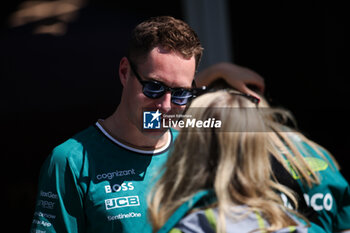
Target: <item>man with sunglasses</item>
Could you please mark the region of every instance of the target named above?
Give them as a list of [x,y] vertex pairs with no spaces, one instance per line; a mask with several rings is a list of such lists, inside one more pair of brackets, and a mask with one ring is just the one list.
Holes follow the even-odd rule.
[[152,232],[151,228],[147,220],[147,213],[146,196],[154,181],[154,177],[160,172],[160,168],[167,158],[168,151],[171,146],[176,135],[175,130],[146,130],[142,129],[143,113],[145,109],[156,110],[164,114],[170,114],[183,111],[188,101],[196,95],[199,90],[195,88],[194,77],[202,55],[202,47],[196,34],[185,22],[169,17],[155,17],[141,23],[134,29],[130,43],[128,56],[121,59],[119,69],[119,77],[123,87],[121,101],[115,112],[109,117],[104,120],[98,120],[96,124],[79,133],[55,148],[42,167],[39,183],[38,197],[31,232]]

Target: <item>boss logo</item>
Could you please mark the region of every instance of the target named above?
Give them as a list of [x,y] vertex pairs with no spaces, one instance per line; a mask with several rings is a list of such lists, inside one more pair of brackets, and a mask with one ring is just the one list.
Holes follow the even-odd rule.
[[139,206],[140,204],[139,197],[137,196],[128,196],[126,197],[121,197],[109,199],[105,200],[105,205],[107,210],[118,208],[120,208],[132,206]]
[[132,182],[127,182],[129,183],[122,183],[120,186],[120,184],[108,185],[105,186],[105,192],[108,193],[117,192],[121,191],[134,190],[134,186],[133,186]]

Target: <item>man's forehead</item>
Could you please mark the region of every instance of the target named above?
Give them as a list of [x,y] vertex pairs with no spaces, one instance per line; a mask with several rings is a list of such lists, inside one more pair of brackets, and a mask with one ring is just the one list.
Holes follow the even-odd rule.
[[167,51],[167,52],[161,51],[155,48],[149,54],[144,61],[140,66],[144,72],[143,75],[145,79],[149,79],[161,82],[171,87],[183,87],[190,88],[194,77],[195,71],[195,61],[194,57],[188,59],[184,58],[179,54],[172,52]]

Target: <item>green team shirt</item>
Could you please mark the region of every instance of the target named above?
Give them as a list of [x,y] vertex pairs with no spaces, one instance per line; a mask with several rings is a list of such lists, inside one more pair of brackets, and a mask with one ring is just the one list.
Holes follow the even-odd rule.
[[328,232],[338,232],[343,230],[350,229],[350,188],[348,183],[334,164],[329,154],[321,148],[318,148],[324,156],[323,157],[305,142],[296,135],[292,134],[291,138],[310,166],[318,175],[321,183],[310,188],[302,183],[300,179],[295,172],[291,169],[292,177],[297,180],[304,194],[304,198],[307,204],[311,207],[318,213],[318,217],[324,229]]
[[161,167],[167,159],[169,148],[172,144],[176,132],[172,130],[168,132],[170,134],[167,144],[161,149],[154,151],[144,151],[131,148],[115,140],[98,124],[94,125],[88,128],[55,148],[44,164],[41,170],[37,202],[32,223],[31,232],[151,232],[151,227],[147,220],[147,208],[146,197]]

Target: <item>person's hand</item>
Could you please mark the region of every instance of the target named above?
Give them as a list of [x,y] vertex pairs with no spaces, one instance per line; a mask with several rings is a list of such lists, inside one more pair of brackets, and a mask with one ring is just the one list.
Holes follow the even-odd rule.
[[224,62],[218,63],[213,65],[209,67],[197,74],[196,78],[196,82],[197,86],[208,86],[218,79],[224,79],[229,85],[242,92],[253,96],[258,97],[257,93],[256,93],[247,86],[255,86],[259,92],[263,93],[265,88],[264,79],[258,74],[252,70],[247,68],[230,63]]

